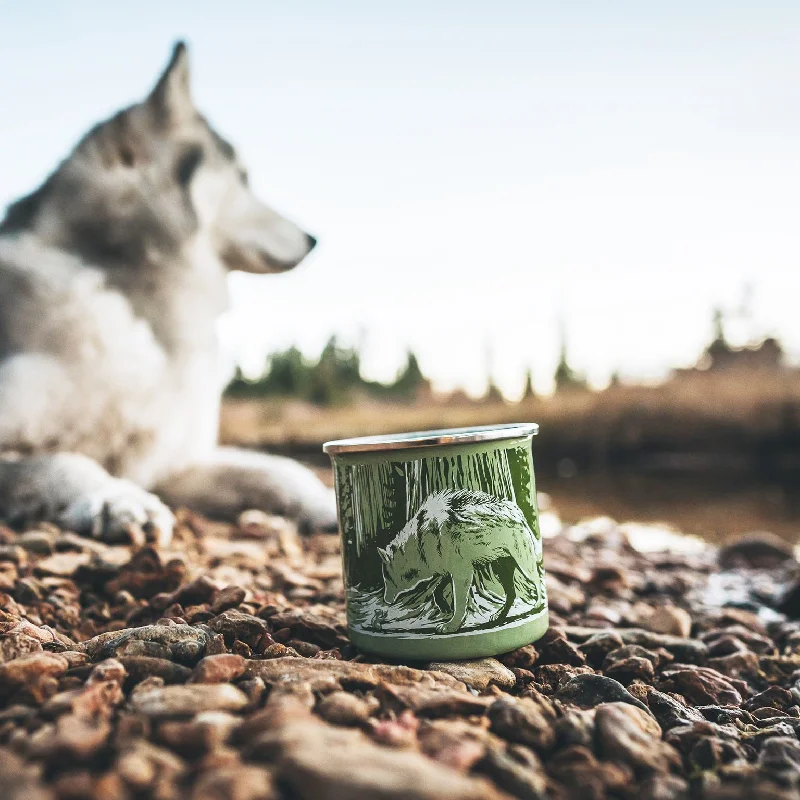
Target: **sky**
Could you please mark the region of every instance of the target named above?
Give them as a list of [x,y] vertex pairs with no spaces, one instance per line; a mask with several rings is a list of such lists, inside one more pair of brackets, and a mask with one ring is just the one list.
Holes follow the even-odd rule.
[[655,380],[674,365],[691,365],[710,335],[711,308],[748,309],[729,323],[732,339],[779,334],[793,358],[800,359],[800,4],[791,1],[688,0],[439,1],[145,2],[6,0],[0,6],[0,206],[34,189],[92,124],[147,94],[179,37],[190,43],[194,101],[221,133],[236,145],[257,194],[316,235],[321,244],[299,268],[283,276],[231,276],[232,310],[223,325],[226,347],[252,372],[271,351],[295,343],[313,357],[333,333],[364,348],[364,369],[371,378],[391,379],[411,347],[438,388],[482,391],[490,368],[509,397],[519,393],[528,367],[539,390],[548,391],[558,354],[560,320],[567,332],[570,362],[600,387],[614,370],[631,379]]

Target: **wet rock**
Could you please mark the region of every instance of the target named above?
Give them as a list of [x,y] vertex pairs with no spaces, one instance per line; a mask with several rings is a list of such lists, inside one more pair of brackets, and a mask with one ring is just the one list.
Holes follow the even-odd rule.
[[622,684],[615,680],[601,675],[576,675],[560,689],[557,695],[558,699],[586,708],[592,708],[602,703],[621,702],[633,705],[647,712],[647,707],[628,692]]
[[248,697],[237,688],[228,684],[194,684],[182,686],[178,685],[157,687],[132,693],[129,703],[132,710],[154,719],[189,716],[208,711],[239,711],[248,705]]
[[193,672],[189,682],[196,683],[220,683],[233,681],[238,678],[244,673],[246,664],[245,659],[238,655],[231,653],[206,656],[198,663]]
[[429,669],[449,674],[469,687],[479,691],[483,691],[493,684],[506,689],[512,688],[516,682],[515,674],[493,657],[471,661],[449,662],[433,662],[428,665]]

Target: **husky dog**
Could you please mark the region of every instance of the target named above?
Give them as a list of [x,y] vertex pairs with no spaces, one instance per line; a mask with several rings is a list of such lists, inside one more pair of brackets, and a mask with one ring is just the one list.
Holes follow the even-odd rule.
[[39,518],[112,541],[155,531],[161,544],[169,543],[174,521],[166,502],[229,518],[245,508],[261,508],[294,516],[305,529],[335,527],[333,495],[310,471],[289,459],[217,447],[218,416],[225,377],[218,354],[216,323],[227,304],[226,277],[231,269],[262,274],[294,268],[313,248],[315,239],[262,203],[248,190],[247,175],[233,147],[216,133],[192,104],[186,47],[181,42],[148,98],[93,128],[37,191],[10,206],[0,226],[0,517],[16,524]]

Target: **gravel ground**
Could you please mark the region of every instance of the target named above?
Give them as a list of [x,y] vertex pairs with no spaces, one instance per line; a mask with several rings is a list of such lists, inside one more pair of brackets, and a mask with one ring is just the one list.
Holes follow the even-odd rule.
[[543,640],[495,659],[459,663],[387,664],[357,653],[346,637],[337,537],[319,534],[303,539],[283,520],[248,511],[236,526],[218,525],[184,512],[171,551],[108,546],[45,526],[20,534],[0,527],[0,797],[21,800],[48,798],[196,798],[312,800],[491,800],[509,797],[660,800],[670,798],[794,798],[800,796],[800,621],[800,567],[785,544],[768,536],[750,537],[720,550],[700,545],[655,554],[635,550],[625,532],[611,523],[569,529],[547,540],[545,550],[553,625]]

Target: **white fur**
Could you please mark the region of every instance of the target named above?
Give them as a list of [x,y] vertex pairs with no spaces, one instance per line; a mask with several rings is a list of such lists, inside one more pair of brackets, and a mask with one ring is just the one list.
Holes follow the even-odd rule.
[[[229,517],[250,506],[282,511],[313,527],[335,525],[335,508],[331,494],[310,471],[287,459],[216,448],[220,400],[225,381],[216,334],[217,323],[228,304],[226,280],[230,268],[263,272],[287,269],[301,260],[314,243],[305,233],[257,200],[245,186],[236,156],[191,107],[185,51],[180,47],[149,99],[93,131],[35,196],[35,212],[14,224],[13,210],[0,229],[0,454],[22,454],[16,461],[0,460],[0,513],[13,520],[41,516],[110,539],[149,525],[161,531],[163,543],[169,539],[173,517],[160,500],[145,490],[157,487],[170,500]],[[187,187],[177,177],[182,156],[192,148],[202,152]]]

